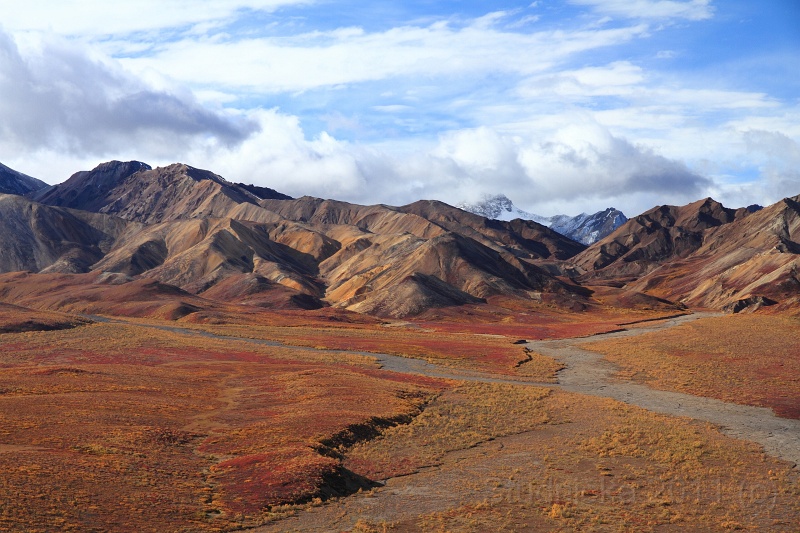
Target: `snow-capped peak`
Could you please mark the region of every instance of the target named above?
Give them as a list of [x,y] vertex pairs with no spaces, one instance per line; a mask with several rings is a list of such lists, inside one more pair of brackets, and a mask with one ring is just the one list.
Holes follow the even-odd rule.
[[609,234],[622,224],[627,221],[627,217],[620,211],[612,207],[594,214],[583,213],[573,217],[566,215],[558,215],[547,217],[534,214],[517,208],[507,196],[501,194],[497,195],[485,195],[482,201],[474,204],[462,202],[455,207],[484,217],[498,220],[509,221],[517,218],[531,220],[546,226],[572,239],[587,245],[594,243]]
[[502,194],[497,195],[484,195],[483,200],[477,203],[473,204],[462,202],[455,206],[460,209],[488,218],[499,220],[508,221],[515,219],[519,219],[532,220],[546,226],[551,224],[550,217],[543,217],[517,208],[509,198]]

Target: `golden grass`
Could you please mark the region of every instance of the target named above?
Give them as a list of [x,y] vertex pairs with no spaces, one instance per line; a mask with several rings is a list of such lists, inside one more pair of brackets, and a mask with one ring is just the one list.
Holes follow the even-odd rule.
[[[431,422],[425,423],[424,414],[407,426],[386,431],[382,437],[351,449],[345,464],[377,473],[408,473],[424,465],[433,466],[417,476],[400,478],[392,486],[393,493],[403,494],[406,478],[410,488],[436,501],[440,491],[449,497],[441,509],[399,519],[388,515],[385,521],[362,522],[363,530],[434,531],[547,530],[580,531],[634,531],[743,529],[765,531],[791,531],[800,526],[800,479],[790,465],[765,455],[758,446],[726,437],[711,425],[656,414],[612,400],[556,391],[536,398],[530,411],[521,412],[505,403],[507,398],[522,399],[522,387],[468,386],[443,393],[428,409],[432,411]],[[480,439],[487,444],[470,452],[477,436],[460,437],[465,425],[486,423],[486,406],[498,415]],[[382,496],[378,491],[369,507],[374,518]],[[438,423],[440,412],[456,419]],[[390,510],[398,505],[387,501]]]
[[446,392],[428,407],[409,424],[388,429],[376,440],[360,444],[348,451],[345,465],[356,473],[374,479],[381,479],[411,473],[423,467],[437,464],[447,452],[469,448],[500,436],[528,431],[551,421],[549,413],[544,409],[544,400],[551,392],[545,388],[486,383],[466,383],[453,390]]
[[68,329],[88,324],[88,320],[61,313],[35,310],[25,308],[0,302],[0,334],[30,331],[43,331]]
[[526,350],[526,358],[520,362],[516,370],[517,374],[534,379],[539,382],[546,383],[556,383],[558,380],[556,373],[564,368],[564,365],[553,358],[530,350]]
[[[797,474],[788,464],[765,455],[758,445],[725,437],[712,425],[656,414],[611,400],[580,398],[585,409],[574,414],[574,422],[584,425],[583,430],[559,445],[557,439],[544,450],[550,472],[557,472],[560,466],[573,473],[564,477],[560,472],[554,476],[553,486],[562,488],[559,498],[560,509],[544,505],[541,512],[579,529],[591,530],[603,524],[615,524],[644,531],[670,524],[686,529],[718,527],[723,524],[750,529],[785,531],[800,524],[800,487]],[[572,409],[576,397],[562,394],[562,409]],[[582,467],[595,470],[594,474],[584,477],[579,474]],[[569,515],[552,516],[566,509]]]
[[602,353],[606,358],[620,366],[620,376],[647,384],[660,389],[677,391],[751,405],[770,407],[780,416],[800,418],[800,318],[771,315],[749,314],[703,319],[661,332],[654,332],[633,338],[599,341],[584,346],[589,349]]

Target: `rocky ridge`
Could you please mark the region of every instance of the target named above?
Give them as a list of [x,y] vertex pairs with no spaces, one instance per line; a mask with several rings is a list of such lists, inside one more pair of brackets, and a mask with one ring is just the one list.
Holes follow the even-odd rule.
[[532,221],[495,222],[437,202],[419,202],[403,207],[365,206],[308,197],[294,199],[267,188],[234,184],[213,173],[180,164],[154,169],[143,163],[113,161],[74,175],[64,183],[24,198],[8,197],[0,208],[15,215],[4,217],[3,223],[14,222],[15,230],[4,231],[9,241],[2,271],[27,270],[46,273],[108,273],[128,279],[151,279],[212,300],[270,306],[318,307],[330,305],[382,316],[409,316],[435,307],[482,303],[496,296],[526,299],[531,292],[552,294],[554,299],[582,299],[584,291],[532,264],[536,260],[562,260],[580,252],[584,247]]
[[590,245],[606,236],[628,220],[621,211],[612,207],[593,214],[582,213],[576,216],[558,215],[547,217],[534,214],[517,208],[509,198],[504,195],[485,196],[482,201],[472,204],[463,202],[458,204],[458,208],[487,218],[506,221],[517,219],[532,220],[585,245]]
[[[601,305],[645,307],[682,305],[741,311],[800,308],[800,233],[800,196],[763,208],[730,209],[709,198],[684,206],[659,206],[630,220],[589,248],[535,221],[516,218],[507,222],[475,214],[435,201],[419,201],[405,206],[359,205],[310,197],[293,199],[269,188],[232,183],[217,174],[178,163],[157,169],[140,162],[111,162],[76,174],[62,184],[21,195],[0,195],[0,273],[31,272],[28,276],[8,278],[32,288],[38,275],[75,289],[80,283],[120,285],[130,291],[156,291],[185,302],[163,312],[170,316],[194,312],[207,302],[239,303],[272,308],[316,308],[330,306],[380,316],[403,317],[424,313],[431,308],[470,305],[553,305],[575,310]],[[619,220],[612,209],[596,218],[614,224]],[[74,282],[58,276],[77,276]]]

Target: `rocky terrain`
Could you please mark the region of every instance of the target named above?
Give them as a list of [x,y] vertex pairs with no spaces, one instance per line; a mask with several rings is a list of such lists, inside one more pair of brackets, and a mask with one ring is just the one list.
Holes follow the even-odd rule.
[[681,302],[688,306],[738,311],[776,304],[782,309],[796,309],[800,299],[800,283],[797,272],[800,261],[800,197],[788,198],[765,208],[730,209],[709,198],[682,207],[660,206],[632,219],[612,234],[570,260],[582,274],[576,278],[583,283],[602,283],[611,284]]
[[[233,183],[212,172],[180,164],[155,169],[143,163],[113,161],[72,176],[60,185],[0,197],[0,272],[28,271],[40,275],[95,274],[83,280],[113,279],[116,285],[147,279],[209,302],[241,303],[271,308],[311,309],[332,306],[373,315],[396,318],[417,315],[430,309],[503,302],[503,306],[543,304],[577,310],[597,306],[692,306],[739,311],[774,305],[796,309],[800,294],[797,271],[800,242],[798,197],[764,208],[729,209],[709,198],[684,206],[659,206],[630,220],[588,248],[535,221],[518,218],[507,221],[475,214],[435,201],[419,201],[405,206],[359,205],[310,197],[294,199],[268,188]],[[611,209],[581,220],[606,232],[625,217]],[[24,191],[31,183],[29,177],[10,171],[5,174],[9,189]],[[178,307],[188,313],[203,306],[186,302]]]

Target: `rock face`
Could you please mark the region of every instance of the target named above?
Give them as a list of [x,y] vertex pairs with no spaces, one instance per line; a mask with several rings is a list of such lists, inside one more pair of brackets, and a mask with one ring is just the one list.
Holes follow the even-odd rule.
[[583,283],[598,283],[611,284],[698,307],[720,308],[741,306],[752,298],[760,299],[761,305],[774,300],[779,308],[796,308],[800,302],[800,281],[797,273],[800,261],[800,197],[793,197],[759,210],[751,208],[729,209],[708,198],[683,207],[661,206],[631,220],[612,234],[570,260],[582,274],[577,278]]
[[565,215],[557,215],[551,218],[550,228],[572,239],[587,245],[594,243],[610,234],[628,220],[622,212],[610,206],[605,210],[589,215],[585,213],[572,217]]
[[769,306],[777,304],[778,302],[762,296],[752,296],[747,298],[741,299],[725,306],[722,308],[727,312],[734,313],[739,313],[745,311],[755,311],[765,306]]
[[628,221],[611,234],[574,259],[573,263],[594,277],[632,278],[640,276],[659,266],[663,262],[684,257],[701,248],[705,230],[734,221],[738,213],[708,198],[685,206],[659,206]]
[[531,220],[546,226],[567,237],[585,245],[589,245],[603,238],[627,221],[625,215],[613,207],[590,215],[585,213],[576,216],[560,215],[545,217],[524,211],[514,206],[513,202],[504,195],[488,196],[481,202],[474,204],[460,203],[458,208],[487,218],[506,221],[510,221],[516,219]]
[[[532,291],[580,299],[585,291],[538,268],[534,260],[564,260],[582,251],[585,247],[533,221],[501,222],[467,213],[440,202],[417,202],[404,207],[366,206],[308,197],[294,199],[267,188],[231,183],[216,174],[180,164],[154,169],[143,163],[111,161],[90,171],[75,173],[67,182],[32,195],[40,203],[19,199],[17,207],[4,207],[25,231],[7,231],[10,241],[2,271],[110,273],[128,279],[150,279],[210,299],[270,306],[316,307],[330,305],[382,316],[408,316],[435,307],[480,303],[497,296],[526,299]],[[42,220],[57,220],[61,234]]]
[[0,163],[0,194],[4,194],[25,195],[35,191],[49,187],[46,183],[37,179],[16,171]]
[[179,219],[225,215],[231,209],[239,204],[246,203],[257,205],[262,199],[275,197],[285,199],[289,197],[267,188],[231,183],[211,172],[180,164],[154,169],[147,164],[135,161],[126,162],[112,161],[100,165],[91,171],[78,172],[61,184],[31,195],[32,199],[40,203],[114,215],[130,220],[148,223]]

